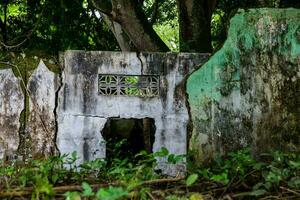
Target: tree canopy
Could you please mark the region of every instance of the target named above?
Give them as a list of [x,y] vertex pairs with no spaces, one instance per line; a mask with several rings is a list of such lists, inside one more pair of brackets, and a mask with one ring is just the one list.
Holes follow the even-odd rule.
[[35,50],[56,54],[60,51],[68,49],[99,50],[149,51],[175,51],[198,52],[210,52],[221,47],[226,38],[226,34],[230,18],[236,13],[239,8],[268,7],[300,7],[300,2],[295,0],[176,0],[57,0],[0,0],[0,33],[1,49],[10,51]]

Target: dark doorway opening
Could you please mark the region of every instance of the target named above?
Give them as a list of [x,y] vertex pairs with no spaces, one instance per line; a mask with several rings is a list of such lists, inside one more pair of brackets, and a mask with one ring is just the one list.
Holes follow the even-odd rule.
[[109,161],[113,158],[117,158],[122,160],[128,158],[133,160],[135,155],[144,150],[151,154],[154,141],[155,129],[155,123],[154,119],[150,118],[137,119],[133,118],[128,119],[120,118],[109,118],[105,125],[104,130],[103,128],[102,134],[106,142],[106,157]]

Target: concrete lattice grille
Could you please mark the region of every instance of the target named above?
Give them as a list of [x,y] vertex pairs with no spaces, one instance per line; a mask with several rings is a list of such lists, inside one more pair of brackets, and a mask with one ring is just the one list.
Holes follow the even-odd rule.
[[113,75],[99,74],[98,80],[99,90],[98,88],[99,94],[100,95],[108,95],[129,96],[150,97],[159,96],[159,76],[153,75]]

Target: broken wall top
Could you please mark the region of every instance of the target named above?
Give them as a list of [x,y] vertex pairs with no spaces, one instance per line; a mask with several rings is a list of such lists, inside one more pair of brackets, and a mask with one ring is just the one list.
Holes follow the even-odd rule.
[[[175,99],[177,94],[173,94],[175,86],[178,84],[180,85],[184,78],[208,58],[208,54],[188,54],[182,53],[178,54],[174,53],[148,53],[122,52],[90,51],[67,51],[60,55],[60,57],[64,67],[62,76],[65,81],[62,93],[64,96],[60,99],[59,110],[66,113],[79,114],[84,114],[100,116],[116,116],[125,115],[134,112],[141,116],[150,116],[146,113],[151,113],[157,109],[157,105],[164,104],[165,109],[171,112],[176,112],[176,105],[173,104],[173,96]],[[159,76],[159,87],[160,91],[159,95],[151,98],[142,98],[135,96],[130,96],[130,101],[126,100],[129,96],[111,95],[104,96],[99,94],[99,75],[132,75]],[[166,83],[169,76],[173,81]],[[116,109],[118,103],[120,109]],[[168,96],[172,99],[167,100]],[[159,103],[155,104],[156,100]]]

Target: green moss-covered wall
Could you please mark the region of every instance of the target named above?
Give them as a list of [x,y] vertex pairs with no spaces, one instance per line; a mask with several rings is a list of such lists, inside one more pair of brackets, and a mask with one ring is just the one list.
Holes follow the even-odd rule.
[[190,143],[190,149],[196,151],[198,160],[205,160],[211,158],[217,153],[222,153],[250,146],[257,152],[267,151],[272,148],[294,151],[300,151],[300,19],[300,9],[256,9],[247,11],[241,10],[232,18],[227,40],[222,48],[212,56],[208,62],[190,76],[187,82],[187,90],[193,127]]

